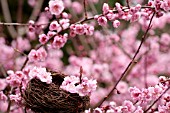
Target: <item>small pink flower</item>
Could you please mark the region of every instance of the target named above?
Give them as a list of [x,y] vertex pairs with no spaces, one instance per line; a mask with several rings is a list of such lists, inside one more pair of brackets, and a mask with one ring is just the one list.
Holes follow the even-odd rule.
[[133,14],[130,20],[131,22],[135,22],[136,21],[140,18],[141,14],[142,13],[138,12],[134,14]]
[[9,85],[13,87],[18,87],[21,83],[22,82],[24,77],[25,77],[25,74],[21,71],[16,71],[15,73],[11,70],[7,71],[7,72],[9,76],[7,77],[6,78],[7,83],[11,84]]
[[53,21],[53,23],[52,21],[49,27],[49,28],[51,31],[56,30],[58,32],[60,32],[62,29],[60,25],[60,23],[59,25],[57,21]]
[[103,7],[102,11],[103,9],[103,14],[105,14],[109,12],[109,5],[106,3],[103,4]]
[[125,100],[123,103],[123,107],[126,109],[123,109],[123,112],[131,113],[132,112],[135,110],[135,107],[131,101],[129,101]]
[[64,5],[62,0],[50,0],[49,3],[49,10],[51,13],[52,14],[56,15],[60,15],[64,9]]
[[116,20],[114,20],[113,23],[113,27],[118,28],[120,25],[120,21]]
[[64,46],[67,41],[67,39],[68,35],[66,33],[65,35],[61,36],[63,35],[56,35],[54,38],[53,42],[52,43],[52,47],[55,48],[59,49],[60,48]]
[[137,109],[133,112],[136,113],[144,113],[144,112],[141,106],[137,106]]
[[32,49],[28,55],[28,57],[31,62],[44,61],[46,59],[47,55],[46,50],[44,48],[40,48],[37,50]]
[[68,22],[71,20],[67,19],[63,19],[59,20],[59,22],[63,29],[67,29],[69,27],[70,23]]
[[65,77],[63,82],[61,86],[60,87],[60,88],[70,92],[71,93],[77,93],[76,87],[75,84],[80,82],[79,78],[74,76],[69,76]]
[[94,26],[88,26],[85,32],[87,36],[88,35],[90,36],[93,35],[94,31]]
[[41,44],[45,44],[49,39],[49,37],[44,34],[40,34],[42,35],[39,35],[39,41]]
[[52,31],[48,31],[47,35],[48,37],[52,37],[57,34],[56,32]]
[[46,71],[46,68],[38,67],[34,67],[34,68],[30,70],[29,74],[28,74],[30,79],[37,78],[43,82],[47,82],[45,83],[50,84],[52,82],[52,78],[51,73]]
[[104,26],[107,24],[107,21],[106,17],[102,16],[99,16],[97,20],[99,25]]
[[15,103],[20,103],[22,100],[20,92],[19,94],[14,94],[16,95],[13,94],[9,95],[10,99],[11,100],[17,102]]
[[82,35],[86,32],[85,31],[84,25],[80,24],[76,24],[75,29],[75,33],[81,35]]

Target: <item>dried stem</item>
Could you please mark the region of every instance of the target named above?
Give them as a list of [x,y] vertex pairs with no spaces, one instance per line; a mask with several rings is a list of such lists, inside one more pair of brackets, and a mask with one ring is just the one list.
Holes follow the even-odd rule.
[[21,70],[23,70],[29,60],[28,56],[27,56],[25,61],[22,67],[21,66]]
[[81,65],[80,70],[80,79],[79,77],[80,81],[80,85],[82,82],[82,77],[83,69]]
[[144,113],[148,113],[146,112],[149,111],[156,102],[170,89],[170,87],[168,87],[156,100],[144,111]]
[[[3,14],[4,20],[9,23],[12,23],[12,21],[9,9],[8,5],[8,1],[6,0],[0,0]],[[17,33],[14,27],[15,26],[9,26],[7,27],[10,34],[12,38],[16,38],[17,37]]]
[[87,13],[86,4],[86,0],[84,0],[83,3],[84,8],[85,18],[86,20],[88,18]]
[[22,22],[22,17],[23,5],[23,0],[18,0],[18,4],[17,17],[17,22],[20,23]]
[[128,65],[124,71],[121,75],[120,77],[112,89],[108,94],[108,95],[101,100],[97,106],[98,107],[100,107],[106,99],[107,99],[111,96],[113,92],[116,88],[118,84],[122,79],[129,69],[134,62],[135,64],[135,59],[139,52],[141,48],[141,47],[143,44],[146,38],[148,32],[151,27],[151,25],[153,18],[155,14],[155,10],[152,16],[147,29],[145,33],[142,38],[141,42],[136,52],[131,61]]
[[129,0],[126,0],[127,7],[130,9]]

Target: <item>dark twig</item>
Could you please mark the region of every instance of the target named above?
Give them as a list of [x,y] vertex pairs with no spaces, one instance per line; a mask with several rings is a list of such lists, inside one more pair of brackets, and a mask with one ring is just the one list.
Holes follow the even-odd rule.
[[82,82],[82,77],[83,69],[81,65],[80,70],[80,75],[79,80],[80,78],[80,85]]
[[128,65],[124,71],[121,75],[120,77],[112,89],[108,94],[108,95],[101,100],[97,106],[98,107],[100,107],[105,100],[111,96],[113,92],[116,88],[118,84],[122,79],[133,63],[135,63],[135,59],[139,52],[141,48],[141,47],[143,44],[146,38],[148,32],[151,27],[151,25],[153,18],[155,14],[155,10],[152,16],[147,29],[145,33],[142,38],[141,42],[136,52],[131,61]]
[[88,18],[87,13],[86,4],[86,0],[84,0],[83,3],[84,8],[85,18],[86,20]]
[[130,9],[129,0],[126,0],[127,7]]

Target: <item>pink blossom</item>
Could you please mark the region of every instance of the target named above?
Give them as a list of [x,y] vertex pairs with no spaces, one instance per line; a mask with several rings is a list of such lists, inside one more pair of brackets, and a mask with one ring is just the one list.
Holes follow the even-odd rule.
[[70,92],[71,93],[77,93],[76,87],[75,84],[80,82],[79,78],[74,76],[68,76],[64,78],[64,82],[63,80],[61,87],[60,85],[60,88]]
[[52,23],[51,21],[49,28],[51,31],[56,30],[58,32],[60,32],[62,29],[60,25],[60,23],[59,25],[57,21],[53,21]]
[[65,12],[62,13],[62,18],[67,19],[69,19],[69,14]]
[[128,84],[126,82],[122,81],[121,80],[117,86],[117,90],[121,93],[126,93],[128,90]]
[[162,44],[168,46],[170,43],[170,35],[166,33],[164,33],[161,35],[160,42]]
[[144,112],[141,106],[137,106],[137,109],[133,112],[136,113],[144,113]]
[[53,42],[52,43],[52,47],[55,48],[59,49],[60,48],[64,46],[67,41],[67,39],[68,35],[66,33],[65,35],[61,36],[63,35],[56,35],[54,38]]
[[49,39],[49,37],[44,34],[40,34],[42,35],[39,35],[39,41],[41,44],[45,44]]
[[32,49],[28,55],[28,57],[31,62],[44,61],[46,59],[47,55],[46,50],[44,48],[40,48],[37,50]]
[[96,80],[88,80],[88,78],[86,77],[82,79],[82,83],[76,86],[76,89],[79,95],[81,96],[90,95],[91,93],[92,92],[96,90],[97,85],[95,84],[97,84]]
[[120,26],[120,22],[118,20],[114,20],[113,23],[113,27],[118,28]]
[[133,14],[130,20],[132,22],[137,21],[140,17],[141,14],[138,12],[134,14]]
[[93,112],[94,113],[103,113],[102,109],[100,108],[95,108]]
[[103,14],[105,14],[109,12],[109,5],[106,3],[103,4],[103,7],[102,11],[103,9]]
[[18,71],[14,72],[11,70],[10,69],[7,73],[10,75],[7,77],[6,78],[7,83],[9,83],[11,87],[15,87],[20,86],[22,81],[24,80],[22,79],[26,76],[25,75],[22,71]]
[[103,26],[107,25],[107,20],[105,16],[99,16],[97,19],[99,25]]
[[16,95],[12,94],[8,96],[11,98],[9,99],[17,103],[21,103],[21,99],[22,100],[21,94],[14,94]]
[[63,29],[67,29],[69,27],[70,23],[68,22],[71,20],[67,19],[62,19],[60,20],[59,21],[60,25],[62,28]]
[[141,92],[138,88],[134,87],[132,88],[131,86],[129,89],[130,94],[131,92],[131,97],[135,100],[139,100],[141,97]]
[[129,101],[125,100],[123,103],[123,107],[122,111],[124,112],[131,113],[135,110],[135,107],[131,101]]
[[76,24],[75,27],[75,33],[81,35],[82,35],[86,32],[85,31],[84,25],[80,24]]
[[38,67],[34,67],[34,68],[30,70],[29,74],[28,74],[30,79],[37,78],[43,82],[46,82],[48,84],[52,83],[52,78],[51,73],[46,71],[46,68]]
[[[67,76],[69,77],[65,77],[63,82],[61,86],[60,87],[60,88],[70,92],[71,93],[77,93],[81,96],[83,96],[90,95],[92,91],[95,91],[97,86],[96,84],[97,84],[96,80],[88,80],[88,78],[86,77],[82,78],[81,84],[80,82],[80,78],[75,76]],[[79,85],[76,85],[77,84]]]
[[48,31],[47,35],[48,37],[52,37],[57,34],[56,32],[52,31]]
[[49,3],[49,10],[51,13],[52,14],[56,15],[60,15],[64,9],[64,5],[62,0],[50,0]]
[[109,20],[111,21],[116,19],[118,16],[118,15],[111,12],[109,12],[106,16],[108,19]]

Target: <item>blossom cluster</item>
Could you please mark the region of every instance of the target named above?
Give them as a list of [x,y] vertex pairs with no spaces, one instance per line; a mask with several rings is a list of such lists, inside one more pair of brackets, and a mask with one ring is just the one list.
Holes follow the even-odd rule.
[[28,58],[30,62],[44,61],[46,59],[47,55],[46,50],[43,48],[41,48],[37,50],[32,49],[28,55]]
[[[5,37],[0,37],[0,53],[0,112],[7,112],[7,108],[12,113],[23,113],[24,109],[21,92],[26,89],[28,82],[34,78],[38,79],[47,84],[52,84],[52,78],[51,73],[46,70],[49,69],[55,71],[62,71],[72,76],[65,77],[60,87],[60,89],[64,90],[69,93],[75,93],[81,96],[90,96],[90,109],[85,111],[85,113],[140,113],[149,112],[170,113],[170,92],[169,94],[170,81],[169,77],[170,73],[170,62],[169,58],[170,52],[170,35],[168,30],[169,28],[170,20],[170,4],[169,0],[150,0],[146,1],[138,0],[126,0],[126,5],[121,1],[115,3],[113,8],[109,2],[96,0],[49,0],[47,7],[39,8],[45,10],[35,16],[33,12],[36,19],[28,20],[28,24],[20,24],[28,27],[16,27],[18,30],[18,35],[11,40]],[[36,0],[28,0],[29,5],[37,10],[40,1]],[[102,13],[100,14],[94,9],[99,6],[102,6]],[[78,72],[81,65],[83,67],[82,76],[78,75]],[[116,83],[117,85],[109,97],[108,94]],[[122,74],[127,69],[123,79],[119,80]],[[128,70],[127,68],[130,61],[132,64]],[[101,105],[100,100],[107,98]],[[83,34],[87,38],[80,38]],[[101,106],[97,106],[100,102]],[[137,55],[134,60],[134,55]],[[10,105],[10,100],[13,103]],[[29,113],[32,111],[26,110]],[[13,25],[20,25],[19,23]]]
[[[170,88],[169,79],[170,78],[166,78],[162,76],[158,78],[161,80],[159,81],[158,85],[152,86],[154,87],[143,88],[140,90],[139,88],[135,87],[130,87],[129,90],[130,94],[133,99],[134,100],[127,100],[123,101],[121,106],[119,106],[113,101],[109,102],[109,104],[104,106],[99,107],[92,110],[93,112],[94,113],[133,113],[143,113],[148,111],[148,109],[150,113],[151,112],[156,111],[156,108],[154,106],[150,106],[153,108],[149,110],[149,106],[147,106],[153,102],[155,104],[157,98],[161,97],[163,95],[162,99],[161,100],[158,104],[158,112],[161,113],[165,113],[169,112],[169,105],[170,101],[169,100],[170,94],[166,93],[166,90]],[[91,112],[90,108],[89,110],[86,110],[85,113],[91,113]]]
[[84,96],[89,95],[94,91],[96,90],[97,84],[96,80],[92,80],[87,78],[87,77],[80,78],[75,76],[68,76],[64,78],[64,82],[63,80],[61,87],[60,85],[60,88],[65,90],[71,93],[78,93],[80,97],[81,96]]
[[70,27],[70,34],[73,38],[76,34],[81,35],[93,35],[94,30],[94,26],[93,26],[86,24],[72,24]]

